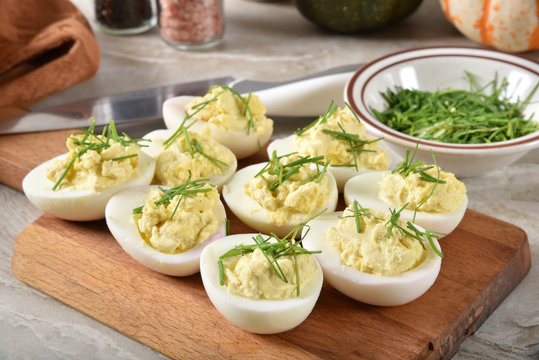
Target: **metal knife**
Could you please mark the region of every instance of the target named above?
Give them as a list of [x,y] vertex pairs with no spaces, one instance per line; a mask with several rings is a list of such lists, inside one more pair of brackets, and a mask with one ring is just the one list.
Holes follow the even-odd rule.
[[304,117],[314,117],[322,114],[331,100],[341,103],[345,84],[354,71],[361,67],[361,64],[352,64],[334,68],[294,80],[278,82],[267,82],[248,80],[237,80],[231,77],[223,77],[132,91],[108,96],[92,98],[51,107],[0,121],[0,135],[30,132],[35,132],[86,127],[90,124],[88,118],[95,117],[97,126],[104,125],[113,120],[118,125],[162,121],[162,103],[169,98],[182,95],[202,96],[213,85],[229,85],[241,93],[252,91],[258,95],[266,106],[269,116],[273,118]]

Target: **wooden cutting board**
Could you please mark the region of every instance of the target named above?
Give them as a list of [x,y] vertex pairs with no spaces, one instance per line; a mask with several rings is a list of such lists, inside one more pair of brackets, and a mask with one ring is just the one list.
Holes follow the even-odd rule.
[[0,182],[17,190],[22,191],[22,180],[27,173],[32,169],[43,162],[68,151],[65,145],[66,136],[67,138],[74,130],[63,130],[57,131],[8,135],[0,135],[0,164],[2,171],[0,171]]
[[[325,283],[314,310],[304,323],[290,331],[275,335],[257,335],[246,332],[232,325],[217,312],[206,295],[199,274],[183,278],[166,276],[147,269],[129,257],[110,235],[104,221],[80,223],[66,221],[44,214],[21,233],[16,240],[12,260],[13,272],[20,280],[172,358],[268,358],[333,359],[352,358],[387,359],[406,358],[431,359],[451,357],[468,334],[473,333],[526,275],[531,265],[529,244],[525,232],[515,226],[469,209],[459,227],[441,241],[444,257],[440,274],[432,288],[424,295],[411,303],[396,307],[377,307],[363,304],[346,297]],[[64,151],[64,140],[69,131],[7,136],[0,137],[0,164],[9,170],[0,172],[0,181],[19,190],[22,178],[31,167]],[[233,233],[252,232],[229,212]],[[262,160],[256,157],[240,164]]]
[[[278,335],[257,335],[246,332],[231,324],[216,311],[206,295],[199,275],[177,279],[151,271],[130,258],[120,247],[108,231],[104,221],[85,223],[70,222],[44,215],[22,232],[16,240],[12,261],[13,271],[20,280],[172,358],[258,358],[339,359],[348,358],[389,359],[427,359],[448,358],[456,351],[466,335],[472,333],[516,286],[530,269],[530,252],[526,234],[517,227],[469,209],[460,226],[440,242],[445,253],[440,274],[434,285],[425,295],[406,305],[386,308],[366,305],[346,297],[325,284],[314,310],[304,323],[292,330]],[[232,218],[232,232],[251,231]]]

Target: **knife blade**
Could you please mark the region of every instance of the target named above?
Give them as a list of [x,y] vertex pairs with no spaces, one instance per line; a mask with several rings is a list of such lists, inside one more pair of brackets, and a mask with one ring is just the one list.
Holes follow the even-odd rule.
[[183,95],[202,96],[213,85],[227,85],[233,87],[240,93],[255,92],[268,109],[268,115],[280,118],[294,117],[299,118],[312,117],[322,114],[331,99],[342,104],[344,85],[353,72],[359,68],[362,64],[351,64],[334,68],[293,80],[277,82],[266,82],[242,79],[238,80],[229,76],[139,90],[106,96],[87,99],[51,107],[0,121],[0,135],[88,127],[90,118],[95,118],[96,126],[102,126],[113,120],[118,125],[162,121],[162,103],[172,97]]
[[8,134],[45,131],[83,127],[88,127],[90,118],[94,117],[96,121],[96,126],[107,125],[111,119],[116,123],[126,123],[157,120],[161,118],[162,104],[168,98],[179,95],[201,95],[207,92],[208,88],[217,84],[227,84],[235,79],[231,77],[222,77],[218,78],[157,87],[116,94],[108,96],[92,98],[51,107],[36,112],[32,112],[0,121],[0,134]]

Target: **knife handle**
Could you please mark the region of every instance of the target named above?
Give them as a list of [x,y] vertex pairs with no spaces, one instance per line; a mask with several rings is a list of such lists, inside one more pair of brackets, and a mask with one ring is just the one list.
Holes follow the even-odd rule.
[[254,92],[266,107],[268,114],[272,116],[305,117],[317,117],[324,114],[332,100],[338,105],[344,107],[344,89],[347,82],[352,76],[354,72],[346,72],[344,73],[334,74],[297,81]]

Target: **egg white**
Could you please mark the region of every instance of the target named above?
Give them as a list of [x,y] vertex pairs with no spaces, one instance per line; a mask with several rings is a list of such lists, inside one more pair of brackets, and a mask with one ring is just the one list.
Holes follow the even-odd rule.
[[[150,140],[152,141],[144,144],[148,146],[142,148],[143,151],[155,159],[164,151],[164,147],[163,143],[174,134],[175,130],[165,129],[160,129],[149,132],[142,138]],[[237,160],[235,156],[233,156],[234,162],[228,165],[227,167],[221,175],[216,175],[209,177],[209,182],[220,189],[224,183],[226,183],[234,174],[237,168]],[[228,152],[232,155],[235,155],[230,150],[223,145],[227,149],[222,149]]]
[[251,332],[263,334],[270,334],[283,332],[291,329],[302,323],[311,312],[319,296],[323,281],[323,273],[319,265],[315,260],[317,270],[315,276],[300,292],[300,296],[281,300],[253,299],[231,294],[227,291],[226,287],[220,285],[219,280],[218,257],[237,245],[253,243],[252,237],[258,234],[252,234],[238,234],[225,237],[205,247],[200,260],[200,272],[204,287],[212,303],[223,316],[238,327]]
[[[325,234],[329,228],[336,225],[342,212],[323,214],[310,222],[308,231],[302,243],[307,250],[321,250],[321,254],[314,254],[324,271],[324,277],[330,285],[345,295],[354,299],[368,304],[380,306],[395,306],[405,304],[416,299],[425,293],[435,281],[439,273],[441,265],[441,259],[428,244],[426,245],[428,252],[426,259],[417,267],[398,275],[388,276],[380,276],[359,271],[342,263],[339,252],[327,239]],[[440,249],[439,243],[434,239],[435,246]],[[303,232],[307,231],[305,227]]]
[[[344,198],[347,205],[356,200],[359,204],[365,208],[374,209],[388,213],[390,208],[396,207],[378,197],[379,190],[378,183],[388,171],[379,171],[358,175],[350,179],[345,185],[344,192]],[[465,196],[457,210],[451,213],[435,213],[418,211],[413,222],[428,230],[449,234],[456,228],[464,216],[468,202],[467,196]],[[413,221],[414,211],[405,209],[401,213],[401,219],[409,221]]]
[[[245,158],[254,154],[268,142],[273,132],[273,127],[269,127],[265,133],[259,136],[252,130],[248,135],[246,131],[227,130],[207,123],[203,121],[198,121],[188,129],[195,132],[201,132],[206,126],[209,128],[211,137],[228,148],[236,155],[237,159]],[[185,106],[196,97],[189,96],[180,96],[168,99],[163,104],[163,118],[167,128],[175,131],[181,124],[185,117]]]
[[303,221],[307,221],[311,216],[325,209],[331,212],[336,209],[338,198],[338,193],[335,179],[331,173],[326,172],[331,190],[328,198],[320,208],[315,210],[312,215],[305,215],[305,218],[300,221],[290,221],[278,226],[270,222],[267,218],[266,211],[259,203],[248,196],[244,191],[244,184],[253,178],[267,163],[259,163],[248,166],[239,170],[229,182],[223,186],[222,194],[225,201],[232,212],[243,222],[252,228],[263,233],[274,233],[281,237],[285,236]]
[[[343,192],[345,183],[354,176],[364,173],[375,171],[370,169],[358,167],[357,171],[354,167],[349,167],[329,166],[327,170],[334,175],[338,188],[339,192]],[[268,156],[270,159],[274,151],[280,156],[296,152],[301,154],[301,152],[295,144],[294,142],[295,134],[283,138],[274,140],[268,145],[267,150]],[[392,168],[398,164],[401,160],[400,156],[393,152],[388,150],[388,149],[383,142],[379,142],[379,148],[388,152],[389,154],[389,168]]]
[[60,189],[53,191],[54,182],[48,179],[46,175],[48,169],[56,160],[60,160],[68,156],[67,153],[56,157],[39,165],[28,173],[23,180],[22,185],[24,193],[33,204],[45,213],[67,220],[82,221],[89,221],[103,219],[105,216],[105,208],[110,198],[115,194],[123,189],[135,186],[146,185],[150,184],[154,175],[155,165],[155,160],[141,151],[139,153],[139,161],[136,169],[140,175],[130,179],[122,184],[107,188],[99,192],[90,189],[86,190],[80,190]]
[[174,254],[163,253],[150,246],[140,235],[136,224],[131,220],[132,210],[144,204],[152,188],[158,186],[143,186],[124,190],[112,197],[107,205],[105,215],[107,226],[114,237],[126,253],[143,265],[155,271],[172,276],[186,276],[194,274],[199,271],[201,253],[205,246],[225,236],[226,232],[226,213],[223,205],[220,200],[214,208],[215,215],[220,221],[217,230],[209,239],[182,253]]

